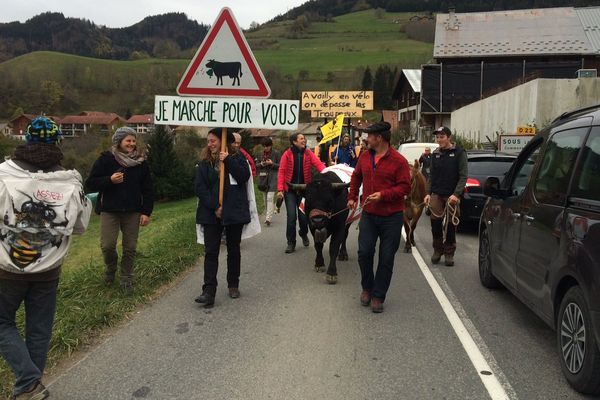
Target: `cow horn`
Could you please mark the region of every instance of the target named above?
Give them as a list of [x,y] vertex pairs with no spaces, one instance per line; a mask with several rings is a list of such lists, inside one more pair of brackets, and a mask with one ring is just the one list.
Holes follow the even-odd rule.
[[288,183],[289,188],[296,191],[303,191],[305,190],[307,185],[306,184],[302,184]]
[[332,187],[333,189],[337,189],[348,188],[349,187],[349,183],[332,183]]

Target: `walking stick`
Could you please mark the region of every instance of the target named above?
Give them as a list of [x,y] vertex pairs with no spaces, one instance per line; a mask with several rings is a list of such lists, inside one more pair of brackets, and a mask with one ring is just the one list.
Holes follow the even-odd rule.
[[[219,183],[220,181],[219,190],[219,205],[222,206],[223,204],[224,182],[225,176],[225,171],[224,164],[225,163],[221,162],[220,169],[220,178]],[[221,145],[221,152],[225,152],[226,151],[227,141],[227,128],[222,128]]]

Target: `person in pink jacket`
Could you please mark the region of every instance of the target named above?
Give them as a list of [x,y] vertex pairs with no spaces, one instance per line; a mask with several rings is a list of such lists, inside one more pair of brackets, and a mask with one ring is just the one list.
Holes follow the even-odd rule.
[[286,232],[287,244],[286,253],[291,253],[295,251],[296,239],[296,219],[298,219],[299,225],[299,234],[305,247],[309,246],[307,217],[302,213],[298,213],[298,207],[302,199],[302,195],[294,191],[289,190],[288,183],[309,184],[312,179],[312,173],[311,168],[315,168],[319,173],[325,168],[322,162],[317,158],[313,152],[306,148],[306,140],[303,134],[295,133],[290,136],[290,148],[285,151],[282,155],[278,175],[278,198],[284,198],[287,212],[287,225]]

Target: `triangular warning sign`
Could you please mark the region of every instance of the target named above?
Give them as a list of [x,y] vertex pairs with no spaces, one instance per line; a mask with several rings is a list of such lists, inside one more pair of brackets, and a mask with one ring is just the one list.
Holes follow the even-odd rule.
[[223,8],[205,38],[185,72],[177,88],[177,94],[184,96],[250,97],[269,98],[271,91],[250,49],[242,32],[229,8]]

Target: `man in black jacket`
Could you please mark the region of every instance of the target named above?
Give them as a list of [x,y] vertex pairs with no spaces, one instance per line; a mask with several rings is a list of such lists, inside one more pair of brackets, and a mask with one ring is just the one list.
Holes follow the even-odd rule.
[[[455,226],[452,220],[452,215],[459,216],[459,199],[463,192],[467,180],[468,168],[466,152],[460,147],[454,145],[450,140],[451,130],[446,127],[440,127],[434,132],[439,148],[434,151],[432,157],[429,193],[423,201],[430,207],[434,252],[431,258],[432,264],[437,264],[443,254],[445,258],[445,266],[454,266],[454,254],[456,249]],[[447,217],[443,218],[446,213]]]

